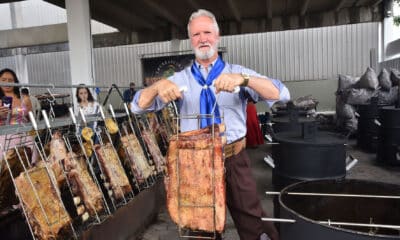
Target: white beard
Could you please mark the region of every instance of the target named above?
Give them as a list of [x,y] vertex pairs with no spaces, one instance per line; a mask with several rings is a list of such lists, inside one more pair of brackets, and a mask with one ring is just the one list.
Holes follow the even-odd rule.
[[210,46],[209,50],[208,50],[205,52],[201,51],[199,48],[195,48],[194,51],[196,58],[203,60],[206,60],[211,58],[212,57],[213,57],[216,52],[216,45],[214,48],[213,46],[209,45]]

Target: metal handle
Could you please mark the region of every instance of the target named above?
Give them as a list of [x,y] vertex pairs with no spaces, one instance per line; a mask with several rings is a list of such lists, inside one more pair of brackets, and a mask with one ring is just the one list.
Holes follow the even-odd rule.
[[374,119],[374,123],[378,126],[381,126],[381,124],[379,120],[378,119]]
[[104,112],[102,107],[100,105],[99,109],[100,113],[102,119],[104,120],[105,118]]
[[130,114],[130,110],[129,112],[128,106],[125,102],[123,105],[124,105],[124,109],[125,109],[127,115],[129,116]]
[[110,103],[109,105],[109,109],[111,113],[113,118],[115,119],[116,118],[114,110],[112,105]]
[[358,112],[354,112],[354,114],[356,117],[360,117],[359,113]]
[[86,120],[85,115],[83,112],[82,108],[79,109],[79,110],[82,121],[86,124]]
[[358,159],[353,159],[351,162],[346,165],[346,171],[348,171],[352,168],[358,163]]
[[37,128],[37,124],[34,116],[32,112],[33,111],[29,111],[28,116],[29,114],[29,118],[35,131],[39,130]]
[[180,92],[187,92],[188,89],[187,86],[181,86],[179,89]]
[[47,114],[45,110],[42,110],[42,115],[45,121],[46,126],[49,130],[50,129],[50,125],[49,120]]
[[272,135],[266,134],[264,136],[271,144],[273,141],[273,140],[271,136]]
[[76,124],[76,120],[74,112],[71,106],[69,109],[70,114],[73,124]]
[[293,219],[274,218],[261,218],[262,221],[277,222],[290,223],[294,223],[297,221]]
[[268,155],[265,157],[264,156],[264,160],[271,168],[275,168],[274,160]]

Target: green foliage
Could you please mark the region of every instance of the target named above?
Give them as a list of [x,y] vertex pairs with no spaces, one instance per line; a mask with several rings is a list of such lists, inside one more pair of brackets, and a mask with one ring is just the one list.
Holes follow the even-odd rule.
[[[399,26],[400,26],[400,16],[394,16],[393,21],[394,19],[394,25]],[[394,0],[394,3],[400,6],[400,0]]]
[[394,24],[396,26],[400,26],[400,16],[396,16],[393,18]]

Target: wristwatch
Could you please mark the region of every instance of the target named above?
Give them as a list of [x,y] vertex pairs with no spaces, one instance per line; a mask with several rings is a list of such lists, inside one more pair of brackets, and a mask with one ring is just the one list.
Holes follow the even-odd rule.
[[249,75],[245,73],[241,73],[242,78],[243,76],[243,82],[239,85],[243,87],[249,86],[248,85],[248,83],[250,79],[250,75]]

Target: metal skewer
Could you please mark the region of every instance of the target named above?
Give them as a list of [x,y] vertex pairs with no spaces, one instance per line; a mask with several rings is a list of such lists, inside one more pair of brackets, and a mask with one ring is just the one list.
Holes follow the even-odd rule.
[[[322,224],[330,225],[345,226],[367,227],[376,228],[384,228],[391,229],[400,230],[400,225],[377,224],[369,223],[361,223],[343,222],[339,222],[333,221],[327,220],[329,221],[316,221],[317,223]],[[290,219],[272,218],[261,218],[262,221],[274,222],[291,223],[296,223],[296,220],[294,219]]]
[[[372,198],[391,199],[400,199],[400,196],[380,195],[359,194],[346,194],[326,193],[322,193],[304,192],[282,192],[283,195],[284,194],[290,195],[305,196],[320,196],[339,197],[344,197],[363,198]],[[279,195],[282,193],[281,192],[271,191],[267,191],[266,194],[269,195]]]

